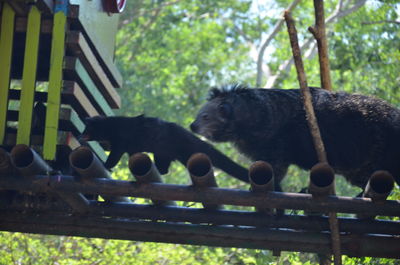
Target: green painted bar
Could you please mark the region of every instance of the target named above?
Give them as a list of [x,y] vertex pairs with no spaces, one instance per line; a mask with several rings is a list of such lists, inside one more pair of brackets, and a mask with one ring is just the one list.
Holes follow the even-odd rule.
[[22,86],[20,105],[20,109],[18,121],[17,144],[24,144],[29,145],[30,141],[30,135],[32,119],[32,115],[36,80],[36,76],[37,64],[39,41],[41,18],[41,14],[36,6],[32,6],[28,16],[28,20],[26,41],[24,59]]
[[65,52],[66,17],[66,15],[62,12],[57,12],[54,16],[54,22],[52,34],[52,40],[50,62],[49,85],[48,90],[47,107],[45,129],[43,152],[43,156],[45,160],[55,160],[57,140],[58,123],[61,100],[61,95],[63,76],[63,60]]
[[2,69],[0,72],[0,144],[2,144],[4,140],[7,123],[7,119],[8,97],[10,81],[11,61],[12,56],[13,38],[15,22],[15,13],[11,7],[7,3],[3,3],[0,33],[0,69]]

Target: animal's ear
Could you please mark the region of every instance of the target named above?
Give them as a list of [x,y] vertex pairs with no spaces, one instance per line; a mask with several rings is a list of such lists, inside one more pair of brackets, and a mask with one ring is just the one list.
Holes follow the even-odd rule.
[[211,88],[208,94],[207,99],[207,100],[211,100],[219,96],[220,94],[221,96],[221,90],[215,87],[213,88]]
[[231,118],[233,114],[233,108],[231,104],[224,102],[218,105],[218,111],[220,115],[224,118]]
[[133,117],[136,118],[138,120],[143,120],[145,118],[145,114],[140,114],[140,115]]

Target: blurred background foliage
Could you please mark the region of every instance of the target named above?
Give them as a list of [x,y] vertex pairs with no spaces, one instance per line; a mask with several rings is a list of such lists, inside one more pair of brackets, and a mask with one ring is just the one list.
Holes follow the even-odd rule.
[[[135,116],[143,113],[177,123],[187,128],[194,118],[200,106],[204,103],[209,87],[238,82],[252,86],[286,88],[298,87],[296,73],[291,61],[291,52],[285,26],[279,29],[277,34],[271,35],[275,25],[282,17],[282,12],[292,2],[299,2],[292,12],[296,20],[309,86],[319,86],[319,67],[314,42],[307,28],[314,24],[314,11],[312,1],[259,0],[136,0],[128,2],[120,21],[120,29],[117,36],[116,62],[124,78],[124,86],[119,90],[123,103],[122,109],[116,112],[120,115]],[[325,0],[325,16],[328,20],[327,33],[334,91],[360,92],[382,98],[400,108],[400,3],[395,0]],[[23,234],[2,232],[0,240],[0,264],[214,264],[316,264],[317,260],[313,254],[282,252],[281,257],[274,257],[270,251],[152,243]],[[307,182],[307,173],[292,166],[283,184],[285,191],[298,192]],[[175,162],[164,180],[168,183],[189,184],[188,175],[182,165]],[[398,260],[344,257],[344,264],[400,264]],[[217,182],[223,187],[249,189],[246,185],[217,171]],[[361,191],[338,177],[336,186],[338,195],[354,196]],[[218,148],[244,166],[249,166],[250,162],[242,156],[229,144],[219,144]],[[125,156],[113,173],[115,178],[130,179]],[[390,199],[400,199],[398,188],[392,195]],[[271,36],[264,50],[260,49]]]

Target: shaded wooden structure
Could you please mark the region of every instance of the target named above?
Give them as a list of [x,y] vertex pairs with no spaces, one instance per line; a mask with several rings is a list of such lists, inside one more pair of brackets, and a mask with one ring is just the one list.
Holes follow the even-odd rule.
[[[53,161],[58,160],[80,145],[77,137],[84,127],[83,121],[85,117],[99,115],[113,115],[113,109],[120,107],[121,101],[115,88],[121,87],[122,78],[114,64],[115,35],[117,28],[119,15],[107,12],[101,1],[74,0],[64,1],[41,0],[33,1],[2,1],[1,5],[0,64],[1,71],[0,76],[0,142],[4,148],[9,149],[16,144],[34,145],[43,155],[46,160]],[[91,147],[101,159],[105,159],[104,150],[96,143],[90,143]]]
[[[0,155],[0,230],[21,232],[202,245],[270,249],[277,253],[281,251],[296,251],[332,254],[329,221],[322,213],[331,212],[352,214],[352,217],[338,217],[342,254],[358,257],[364,256],[400,258],[400,221],[376,220],[375,216],[400,217],[400,201],[385,201],[388,191],[377,194],[379,199],[340,197],[331,195],[331,182],[321,185],[311,185],[313,194],[272,192],[273,171],[266,163],[258,162],[251,167],[251,191],[219,188],[212,174],[212,167],[203,156],[199,167],[189,164],[188,168],[194,184],[190,186],[164,184],[151,160],[142,154],[130,159],[130,168],[137,181],[113,180],[100,161],[105,159],[103,147],[93,142],[89,147],[81,147],[77,137],[83,130],[85,117],[101,114],[111,116],[114,109],[120,107],[120,99],[115,89],[121,86],[121,77],[113,62],[114,46],[118,15],[106,11],[102,1],[75,0],[63,1],[42,0],[26,1],[1,0],[0,63]],[[297,215],[273,216],[274,209],[302,210],[306,212],[321,213],[317,216]],[[196,208],[177,206],[176,202],[201,202],[203,207]],[[133,196],[152,200],[147,204],[137,204],[130,201]],[[248,207],[243,210],[226,210],[230,205]]]

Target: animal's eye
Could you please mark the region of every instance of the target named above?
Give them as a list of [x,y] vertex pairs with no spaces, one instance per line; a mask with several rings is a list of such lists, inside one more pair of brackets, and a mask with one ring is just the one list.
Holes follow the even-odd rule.
[[232,116],[233,112],[232,106],[230,104],[226,103],[222,103],[218,106],[218,110],[221,116],[225,118],[230,118]]
[[201,116],[203,120],[208,120],[209,118],[208,114],[205,113],[201,115]]

